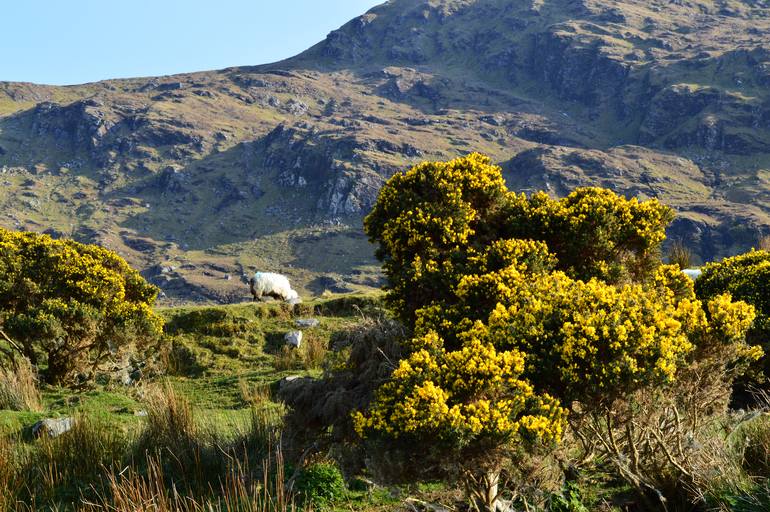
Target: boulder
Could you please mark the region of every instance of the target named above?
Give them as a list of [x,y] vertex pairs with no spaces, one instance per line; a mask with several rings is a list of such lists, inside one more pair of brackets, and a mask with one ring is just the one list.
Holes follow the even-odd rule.
[[37,438],[44,436],[55,438],[71,430],[74,424],[74,419],[71,417],[63,417],[65,418],[51,419],[46,419],[39,421],[32,426],[32,434]]
[[299,319],[295,320],[295,326],[302,328],[310,328],[317,327],[320,323],[319,319],[312,318],[307,319]]
[[286,345],[291,346],[295,348],[299,348],[303,337],[302,331],[291,331],[285,334],[284,339]]

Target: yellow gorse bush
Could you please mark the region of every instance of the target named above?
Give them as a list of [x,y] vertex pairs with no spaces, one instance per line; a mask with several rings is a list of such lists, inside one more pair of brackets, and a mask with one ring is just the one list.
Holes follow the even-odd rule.
[[150,285],[118,255],[102,247],[80,244],[70,240],[56,240],[46,235],[0,229],[0,326],[19,344],[24,356],[45,367],[46,379],[57,383],[69,381],[79,374],[81,378],[92,372],[99,363],[130,343],[143,347],[157,339],[162,331],[162,319],[151,310],[159,289]]
[[559,441],[569,412],[585,414],[633,395],[639,389],[666,388],[700,358],[728,353],[725,368],[761,357],[761,350],[745,343],[745,335],[754,320],[754,308],[723,294],[704,304],[695,298],[692,282],[675,267],[662,264],[659,252],[672,211],[655,200],[626,199],[606,189],[580,188],[560,200],[539,192],[529,197],[506,190],[500,169],[482,155],[475,154],[449,161],[421,164],[388,180],[364,225],[388,276],[390,306],[414,334],[402,344],[407,353],[367,409],[354,414],[354,425],[360,436],[382,439],[416,439],[448,448],[468,467],[500,467],[489,459],[523,443]]
[[447,351],[441,348],[442,342],[435,332],[428,333],[422,345],[433,349],[422,348],[400,362],[391,380],[379,390],[375,404],[366,414],[358,412],[354,418],[357,431],[363,436],[368,431],[380,431],[395,437],[406,435],[429,435],[446,442],[452,442],[462,447],[480,441],[509,441],[521,435],[546,441],[560,440],[563,430],[564,411],[553,398],[547,395],[538,396],[530,384],[520,378],[524,370],[524,354],[517,350],[500,351],[477,335],[485,335],[480,328],[459,351]]
[[[729,293],[734,299],[742,300],[755,307],[756,317],[747,334],[748,342],[758,344],[766,350],[770,350],[770,252],[763,250],[753,250],[744,254],[727,258],[719,262],[709,263],[702,268],[703,272],[696,282],[695,289],[697,296],[702,300],[712,300]],[[755,386],[766,380],[770,374],[770,358],[765,358],[760,366],[756,367],[751,378],[756,380],[750,384]]]

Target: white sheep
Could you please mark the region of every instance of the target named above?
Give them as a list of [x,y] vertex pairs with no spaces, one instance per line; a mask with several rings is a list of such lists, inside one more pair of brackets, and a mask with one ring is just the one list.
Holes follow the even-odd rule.
[[261,300],[262,297],[269,296],[281,300],[292,303],[299,301],[299,297],[296,291],[292,289],[287,277],[283,275],[274,273],[256,272],[249,281],[251,293],[255,300]]

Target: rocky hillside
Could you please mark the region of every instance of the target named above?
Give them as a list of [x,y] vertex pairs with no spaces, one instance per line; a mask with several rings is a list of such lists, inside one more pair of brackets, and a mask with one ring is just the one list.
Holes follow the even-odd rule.
[[377,286],[380,279],[360,222],[387,176],[422,159],[444,159],[475,150],[489,154],[503,165],[510,186],[520,190],[546,189],[557,195],[583,184],[606,185],[629,195],[661,198],[680,212],[670,231],[706,260],[748,248],[770,229],[770,1],[756,0],[392,0],[351,21],[303,54],[276,64],[163,77],[119,80],[65,87],[0,82],[0,225],[96,242],[117,250],[163,289],[168,300],[240,300],[248,295],[238,276],[254,269],[286,272],[307,294]]

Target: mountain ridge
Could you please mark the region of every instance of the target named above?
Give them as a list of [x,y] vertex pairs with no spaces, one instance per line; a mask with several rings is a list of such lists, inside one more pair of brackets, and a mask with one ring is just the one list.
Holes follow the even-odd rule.
[[510,187],[519,190],[545,189],[558,196],[579,185],[609,186],[626,195],[659,198],[679,211],[669,237],[681,239],[702,258],[711,259],[749,248],[770,226],[770,50],[770,9],[765,1],[428,0],[392,0],[358,16],[303,53],[276,63],[158,77],[113,80],[66,87],[0,82],[0,183],[1,225],[73,237],[114,248],[163,289],[168,301],[235,301],[248,297],[238,275],[257,269],[287,272],[304,293],[364,289],[382,280],[360,226],[385,178],[423,159],[447,159],[471,151],[485,152],[502,165]]

